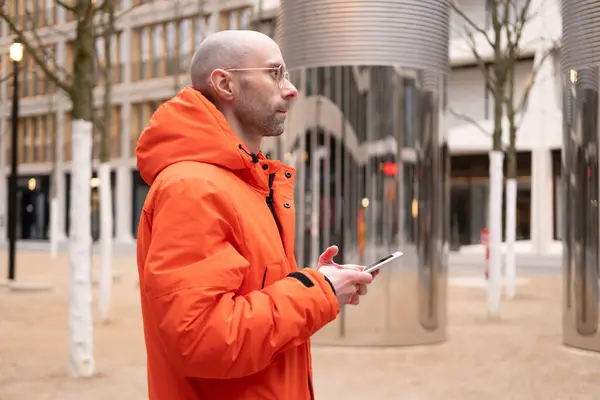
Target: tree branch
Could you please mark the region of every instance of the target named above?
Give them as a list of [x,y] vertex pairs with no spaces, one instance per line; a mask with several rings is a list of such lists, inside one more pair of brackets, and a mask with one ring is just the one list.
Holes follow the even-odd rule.
[[[12,72],[0,78],[0,83],[1,83],[8,80],[13,78],[14,74]],[[0,5],[1,7],[1,3]]]
[[[51,58],[51,67],[59,71],[63,74],[66,81],[69,81],[70,79],[68,71],[58,64],[54,52],[49,52],[46,46],[43,46],[42,43],[43,42],[36,29],[27,30],[27,33],[32,35],[36,44],[38,44],[37,49],[42,52],[45,59],[47,60],[49,54]],[[31,23],[32,26],[35,26],[37,22],[33,17],[29,9],[25,9],[25,20]],[[53,27],[49,27],[54,31],[59,32],[66,37],[69,36],[65,33],[60,31]]]
[[[115,23],[121,18],[142,5],[146,4],[148,3],[138,3],[122,11],[115,13],[114,19]],[[102,24],[107,28],[102,30],[97,30],[96,37],[101,37],[105,36],[105,30],[110,29],[107,24]],[[103,10],[106,10],[106,5],[111,1],[113,0],[105,0],[103,4],[104,7]]]
[[[486,130],[479,122],[465,114],[458,113],[451,108],[449,108],[448,111],[459,120],[470,123],[471,124],[477,128],[482,134],[490,138],[493,138],[493,134]],[[503,143],[504,151],[509,146],[505,143]]]
[[11,17],[8,16],[4,10],[0,9],[0,19],[4,20],[8,24],[10,31],[14,33],[18,42],[22,44],[25,50],[33,59],[36,65],[40,67],[49,79],[58,87],[67,93],[71,92],[71,86],[61,79],[58,74],[49,67],[45,59],[41,57],[39,53],[36,49],[37,46],[33,45],[30,40],[25,37],[24,33],[14,22]]
[[[533,69],[529,80],[522,94],[518,105],[514,109],[514,114],[520,114],[520,119],[518,124],[515,125],[519,126],[524,116],[524,112],[527,105],[530,93],[532,88],[537,81],[537,76],[541,68],[546,60],[555,53],[558,46],[556,45],[550,49],[543,54],[539,60],[537,64]],[[507,105],[510,107],[510,104]]]
[[525,3],[519,11],[513,0],[505,0],[508,4],[512,5],[515,12],[515,19],[514,23],[507,23],[505,26],[507,42],[507,52],[510,58],[517,54],[520,47],[520,42],[523,35],[526,24],[530,19],[528,18],[531,0],[525,0]]
[[476,43],[474,37],[472,33],[468,33],[467,37],[469,41],[469,47],[477,63],[477,65],[484,78],[485,84],[488,90],[495,96],[495,78],[491,75],[489,70],[488,65],[478,52]]
[[456,3],[456,0],[450,0],[450,4],[452,8],[470,27],[483,36],[491,47],[494,47],[494,45],[486,30],[480,27],[470,18],[464,13]]
[[62,0],[55,0],[56,4],[60,6],[66,10],[75,13],[76,11],[75,7],[70,5],[66,3]]

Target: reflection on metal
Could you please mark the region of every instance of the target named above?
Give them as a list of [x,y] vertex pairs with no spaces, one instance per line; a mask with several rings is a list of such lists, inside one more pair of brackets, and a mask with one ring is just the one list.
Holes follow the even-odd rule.
[[565,202],[565,210],[564,214],[565,228],[563,248],[564,284],[565,297],[563,321],[564,342],[569,345],[592,350],[600,351],[599,312],[599,236],[598,231],[600,224],[598,208],[599,182],[598,165],[599,105],[598,92],[600,83],[598,67],[576,68],[575,64],[563,73],[564,91],[564,119],[562,170],[562,180]]
[[[384,66],[335,66],[294,70],[301,95],[290,112],[286,135],[281,136],[281,158],[294,159],[299,181],[296,189],[297,213],[297,261],[300,266],[314,266],[321,251],[333,243],[340,247],[339,263],[369,264],[399,248],[405,254],[397,264],[384,268],[358,307],[346,307],[341,316],[314,336],[314,342],[331,344],[404,345],[445,341],[448,231],[448,154],[445,136],[440,130],[444,90],[441,77],[421,70],[410,70]],[[364,72],[369,82],[357,82],[356,68]]]
[[576,70],[582,68],[588,68],[600,65],[600,43],[597,39],[600,35],[600,5],[597,0],[564,0],[561,2],[562,12],[563,30],[561,52],[561,59],[563,72],[570,70]]
[[599,88],[600,44],[596,39],[600,34],[600,3],[590,0],[564,0],[562,4],[563,30],[561,66],[564,84],[562,178],[562,183],[565,201],[564,210],[565,231],[563,243],[564,291],[564,306],[563,322],[564,342],[569,345],[592,350],[600,351],[599,312],[599,238],[598,188],[599,184],[598,163],[599,109],[598,92]]
[[449,2],[436,0],[282,0],[278,19],[276,36],[283,50],[288,69],[343,65],[401,66],[408,69],[428,69],[437,74],[448,72],[449,17],[450,13]]
[[341,249],[337,262],[369,264],[398,249],[405,253],[398,264],[384,268],[358,307],[346,307],[335,321],[320,331],[313,340],[317,343],[399,345],[439,342],[445,340],[448,235],[449,229],[448,153],[446,138],[441,129],[445,108],[445,75],[448,71],[449,21],[449,2],[436,0],[283,0],[278,21],[277,36],[293,83],[301,92],[286,121],[286,134],[279,139],[279,159],[296,153],[297,183],[296,257],[299,266],[314,266],[321,251],[334,243]]

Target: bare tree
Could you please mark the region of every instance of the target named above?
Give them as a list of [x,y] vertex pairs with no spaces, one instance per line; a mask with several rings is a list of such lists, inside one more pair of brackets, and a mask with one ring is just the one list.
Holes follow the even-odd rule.
[[103,4],[96,4],[91,0],[75,0],[68,4],[62,0],[56,0],[56,4],[66,12],[72,14],[76,21],[72,74],[58,74],[56,63],[50,63],[40,50],[42,44],[34,30],[26,31],[25,27],[19,26],[15,18],[8,14],[4,9],[0,9],[0,16],[8,25],[16,40],[23,44],[27,54],[43,72],[71,101],[72,133],[72,160],[70,204],[70,244],[69,261],[72,275],[69,311],[70,342],[69,349],[70,371],[75,376],[88,376],[93,374],[95,367],[93,352],[93,329],[91,305],[92,299],[90,254],[91,250],[90,229],[90,199],[92,116],[92,92],[95,85],[94,76],[94,17]]
[[[516,147],[516,138],[518,127],[516,117],[523,114],[539,68],[549,53],[538,57],[539,61],[532,71],[529,82],[524,89],[520,99],[515,99],[516,93],[515,86],[516,68],[522,56],[523,36],[526,26],[537,15],[531,11],[532,0],[487,0],[490,17],[490,30],[479,25],[459,6],[455,0],[451,0],[452,8],[462,18],[466,28],[466,37],[470,50],[483,77],[487,89],[494,100],[493,116],[492,147],[490,154],[490,193],[489,197],[490,235],[490,259],[488,287],[488,311],[495,315],[499,310],[500,299],[502,224],[502,194],[504,151],[506,151],[508,164],[507,179],[507,268],[509,295],[514,292],[514,244],[516,228]],[[510,137],[508,146],[502,143],[503,122],[506,115],[509,123]],[[486,132],[478,122],[466,116],[451,111],[459,118],[476,124],[482,131]],[[486,50],[492,55],[485,57]]]
[[506,114],[509,130],[509,143],[507,151],[506,212],[506,241],[507,245],[505,269],[506,279],[506,293],[508,298],[513,298],[516,293],[516,268],[514,247],[516,238],[516,224],[517,170],[516,143],[518,129],[525,113],[532,88],[537,81],[538,74],[548,58],[555,54],[557,47],[556,43],[547,43],[544,49],[535,54],[532,72],[519,98],[516,92],[516,67],[521,54],[524,29],[531,20],[539,14],[531,8],[532,0],[523,0],[519,2],[512,0],[515,4],[511,4],[513,23],[505,27],[506,47],[506,62],[507,84],[505,91],[505,100]]
[[[57,6],[64,12],[71,15],[76,23],[73,50],[72,72],[65,71],[55,60],[54,54],[49,54],[45,51],[42,40],[34,29],[27,29],[27,25],[35,26],[35,20],[28,9],[25,10],[25,26],[19,23],[19,16],[12,16],[6,10],[6,1],[0,0],[0,18],[6,22],[16,42],[22,43],[26,53],[43,73],[54,87],[59,89],[70,100],[72,124],[71,130],[72,158],[70,204],[70,243],[69,260],[71,271],[71,292],[69,308],[69,364],[72,375],[76,377],[89,376],[94,373],[95,366],[93,354],[93,329],[91,305],[92,301],[91,280],[91,231],[90,226],[91,190],[90,186],[92,149],[92,133],[95,120],[93,113],[93,91],[96,85],[96,50],[95,41],[98,36],[108,35],[114,37],[114,20],[115,0],[73,0],[67,3],[63,0],[56,0]],[[108,11],[109,21],[108,29],[100,31],[94,20],[101,11]],[[108,148],[111,140],[103,133],[101,141],[101,159],[106,161],[110,154]],[[110,120],[99,125],[101,130],[104,125],[106,133],[111,127]],[[51,196],[56,197],[56,186],[53,182]],[[106,94],[110,102],[110,77]],[[54,152],[53,162],[55,167],[59,156]],[[110,118],[110,104],[105,116]],[[59,172],[54,167],[53,178]],[[109,59],[106,65],[109,70],[111,63]],[[122,16],[130,10],[125,10],[119,14]],[[65,33],[54,28],[55,32]],[[106,52],[110,58],[110,50]]]

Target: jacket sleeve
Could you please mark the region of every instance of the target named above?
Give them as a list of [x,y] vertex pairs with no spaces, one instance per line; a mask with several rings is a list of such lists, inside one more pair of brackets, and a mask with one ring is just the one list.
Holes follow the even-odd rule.
[[145,263],[143,292],[147,299],[152,317],[170,359],[186,376],[205,378],[234,378],[253,374],[265,368],[278,353],[302,343],[338,315],[338,302],[331,286],[321,273],[308,269],[296,272],[266,288],[241,295],[236,295],[250,264],[236,249],[243,241],[237,215],[226,195],[204,181],[195,179],[171,183],[159,189],[151,212],[152,224],[151,241]]

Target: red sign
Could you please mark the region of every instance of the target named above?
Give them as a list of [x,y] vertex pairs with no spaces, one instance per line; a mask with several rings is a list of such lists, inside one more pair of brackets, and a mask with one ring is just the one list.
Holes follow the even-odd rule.
[[485,229],[481,229],[480,234],[480,240],[482,245],[488,246],[489,244],[489,229],[487,228],[483,228]]
[[384,175],[389,176],[396,176],[398,167],[397,168],[397,164],[394,162],[385,162],[383,165],[383,171]]

